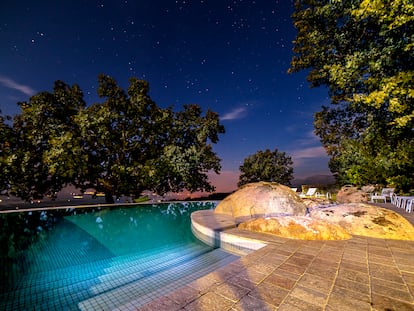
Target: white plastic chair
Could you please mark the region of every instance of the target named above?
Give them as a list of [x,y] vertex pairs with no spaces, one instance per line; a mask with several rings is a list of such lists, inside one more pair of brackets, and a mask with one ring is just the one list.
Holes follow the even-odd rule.
[[390,203],[391,201],[391,196],[394,192],[395,188],[383,188],[380,194],[376,193],[375,192],[372,196],[371,194],[371,198],[370,202],[373,203],[375,199],[376,200],[383,200],[385,204],[386,202],[387,204],[387,198],[390,198]]

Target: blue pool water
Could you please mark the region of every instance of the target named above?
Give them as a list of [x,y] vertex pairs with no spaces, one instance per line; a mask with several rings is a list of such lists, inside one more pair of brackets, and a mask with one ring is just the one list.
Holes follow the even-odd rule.
[[124,207],[53,210],[6,214],[0,214],[0,263],[3,268],[0,272],[0,310],[100,310],[127,309],[131,307],[138,307],[156,298],[190,282],[238,258],[219,249],[214,249],[198,241],[191,232],[190,213],[196,210],[214,208],[214,202],[192,202],[184,203],[125,206]]

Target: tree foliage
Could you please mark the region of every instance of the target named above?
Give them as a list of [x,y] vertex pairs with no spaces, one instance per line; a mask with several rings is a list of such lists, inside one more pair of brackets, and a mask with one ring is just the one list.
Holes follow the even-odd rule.
[[331,158],[330,167],[342,183],[364,184],[369,183],[393,184],[401,189],[413,188],[414,156],[413,152],[414,138],[414,5],[410,0],[364,0],[332,1],[297,0],[295,12],[293,16],[294,24],[298,31],[294,44],[295,55],[292,60],[290,72],[294,72],[305,69],[309,69],[308,80],[312,86],[327,86],[330,94],[332,105],[324,108],[315,115],[315,131]]
[[0,110],[0,192],[7,191],[9,188],[9,181],[11,174],[9,168],[8,161],[10,157],[14,152],[13,147],[15,144],[15,136],[12,128],[6,123],[11,118],[6,118],[2,116]]
[[14,118],[13,129],[15,136],[14,152],[9,156],[10,184],[12,192],[17,196],[27,200],[45,195],[53,195],[62,188],[63,184],[68,183],[72,177],[68,170],[62,168],[60,172],[56,172],[56,167],[61,166],[64,157],[70,157],[70,143],[67,150],[62,151],[62,162],[52,164],[46,160],[50,153],[54,151],[56,140],[61,136],[67,136],[69,132],[76,136],[76,125],[74,118],[80,109],[85,106],[82,93],[77,84],[71,87],[61,81],[56,81],[52,93],[46,92],[41,92],[31,97],[29,101],[17,103],[21,108],[21,113]]
[[293,170],[292,166],[293,162],[290,157],[285,152],[281,152],[276,148],[273,152],[268,149],[264,151],[259,151],[252,155],[248,156],[240,167],[241,174],[239,178],[238,186],[253,182],[265,181],[270,182],[277,182],[286,185],[290,185],[290,183],[293,178]]
[[86,107],[82,93],[78,86],[69,86],[60,81],[56,81],[53,93],[43,92],[35,95],[27,102],[19,103],[23,112],[15,117],[12,129],[1,122],[0,135],[17,138],[13,144],[14,153],[0,154],[0,166],[7,162],[11,173],[6,178],[14,194],[26,200],[61,190],[63,186],[70,183],[82,189],[94,188],[105,193],[108,202],[112,202],[112,196],[128,195],[139,196],[143,190],[151,190],[162,194],[169,191],[196,190],[211,191],[215,188],[208,183],[207,172],[212,170],[218,173],[221,167],[220,160],[212,149],[212,144],[218,142],[218,135],[224,133],[224,127],[220,124],[217,113],[208,110],[205,116],[197,105],[186,105],[182,111],[175,111],[170,107],[162,109],[149,97],[149,84],[145,81],[131,77],[127,91],[121,89],[113,78],[105,75],[98,75],[98,94],[104,101]]

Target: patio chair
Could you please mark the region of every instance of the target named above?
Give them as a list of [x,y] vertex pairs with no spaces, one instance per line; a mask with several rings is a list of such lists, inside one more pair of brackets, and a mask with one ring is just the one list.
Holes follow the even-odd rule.
[[372,196],[371,194],[371,198],[370,202],[373,203],[375,199],[376,200],[383,200],[385,204],[386,202],[387,204],[387,199],[388,197],[391,203],[392,199],[392,195],[394,192],[395,188],[383,188],[380,194],[376,193],[375,192]]
[[309,188],[305,194],[301,193],[301,195],[299,196],[304,197],[312,197],[316,195],[316,192],[317,188]]
[[414,199],[411,199],[407,201],[405,210],[407,211],[405,212],[411,213],[413,209],[414,201]]

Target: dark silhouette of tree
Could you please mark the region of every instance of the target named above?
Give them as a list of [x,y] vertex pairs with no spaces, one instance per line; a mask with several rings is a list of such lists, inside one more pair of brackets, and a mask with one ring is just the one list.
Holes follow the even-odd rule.
[[56,81],[53,93],[43,92],[35,95],[27,102],[19,103],[23,113],[15,117],[13,127],[9,129],[1,119],[0,136],[15,137],[14,153],[0,153],[0,167],[8,163],[7,168],[12,174],[0,175],[1,182],[10,185],[14,194],[26,200],[47,194],[53,194],[69,183],[82,189],[93,188],[100,192],[104,192],[107,202],[113,202],[113,196],[130,195],[137,197],[145,190],[151,190],[161,194],[171,191],[180,191],[186,189],[190,191],[213,191],[214,187],[208,182],[207,173],[212,170],[218,173],[221,167],[219,157],[212,151],[212,144],[218,143],[218,135],[224,133],[224,127],[220,124],[218,114],[208,110],[204,116],[198,105],[186,105],[182,111],[174,111],[171,107],[163,109],[150,99],[149,92],[149,84],[145,81],[131,77],[127,92],[120,88],[114,79],[105,75],[99,75],[98,95],[105,101],[88,106],[84,103],[82,91],[75,85],[71,87],[60,81]]
[[281,152],[276,149],[273,152],[268,149],[264,151],[259,151],[252,155],[248,156],[240,167],[241,174],[239,178],[238,187],[248,183],[263,181],[272,182],[277,182],[284,185],[290,185],[290,183],[293,178],[293,170],[291,157],[286,155],[285,152]]

